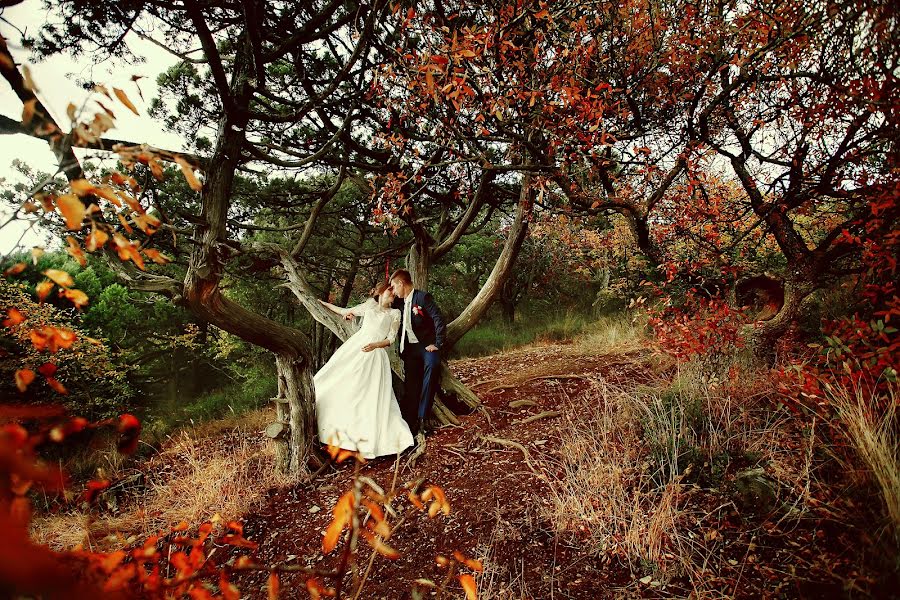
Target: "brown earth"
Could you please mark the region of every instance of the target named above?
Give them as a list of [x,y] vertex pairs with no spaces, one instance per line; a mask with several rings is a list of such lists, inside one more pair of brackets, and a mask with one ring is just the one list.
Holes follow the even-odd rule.
[[[573,346],[558,344],[514,351],[495,356],[455,361],[451,369],[480,396],[486,410],[462,416],[460,427],[445,427],[429,433],[426,452],[411,469],[403,469],[405,454],[401,456],[398,484],[424,478],[424,485],[435,484],[444,489],[452,508],[449,516],[430,519],[422,512],[390,538],[390,543],[402,556],[393,562],[379,557],[362,593],[361,598],[405,598],[418,577],[440,581],[445,573],[434,563],[437,554],[450,555],[455,549],[475,559],[491,553],[485,567],[517,575],[515,598],[522,589],[529,598],[549,597],[551,587],[568,598],[596,598],[598,588],[616,587],[629,579],[620,569],[609,569],[598,560],[583,556],[579,549],[560,540],[541,520],[539,505],[545,500],[546,481],[541,466],[551,459],[557,443],[560,418],[552,414],[523,425],[522,420],[545,411],[556,411],[563,400],[579,397],[591,377],[602,376],[625,380],[642,378],[632,357],[582,356]],[[331,519],[331,507],[352,484],[353,468],[348,465],[319,479],[315,484],[271,491],[264,508],[245,517],[244,536],[260,543],[259,560],[265,564],[297,560],[313,566],[321,555],[321,535]],[[387,488],[394,478],[395,460],[386,457],[367,462],[359,472]],[[265,574],[243,576],[239,586],[248,597],[264,597],[266,586]],[[282,579],[283,589],[303,588],[304,576],[290,573]],[[521,450],[485,440],[484,436],[520,443],[529,453],[528,461]],[[535,404],[511,409],[509,402],[531,400]],[[336,564],[336,558],[327,557],[318,566],[330,567]],[[463,596],[462,588],[455,583],[453,597]]]
[[[686,579],[668,578],[662,585],[619,557],[587,551],[575,532],[555,533],[543,510],[550,502],[546,487],[552,484],[562,418],[553,414],[525,423],[524,419],[581,400],[592,379],[601,378],[633,386],[652,377],[643,354],[588,356],[575,345],[555,344],[523,349],[488,357],[455,361],[451,369],[481,396],[485,410],[461,417],[461,426],[441,428],[428,434],[427,453],[409,470],[390,458],[373,459],[361,467],[360,473],[388,489],[396,474],[398,487],[417,480],[442,487],[452,507],[450,515],[429,519],[425,513],[415,513],[388,541],[402,556],[393,562],[378,555],[360,598],[383,599],[408,598],[417,578],[441,582],[445,572],[434,560],[455,550],[485,561],[486,572],[478,576],[480,598],[526,598],[687,597],[692,587]],[[784,532],[777,520],[742,516],[724,490],[695,488],[697,493],[685,495],[685,514],[703,515],[689,536],[720,536],[723,540],[704,588],[719,590],[723,597],[793,597],[828,598],[846,595],[845,582],[867,578],[856,570],[860,559],[855,532],[822,517],[794,523]],[[296,564],[328,569],[337,565],[337,556],[322,556],[321,541],[338,497],[351,487],[355,469],[346,463],[311,483],[270,490],[262,508],[244,517],[244,536],[261,544],[257,556],[262,564]],[[266,573],[245,573],[237,581],[244,595],[254,598],[266,597]],[[304,576],[293,572],[282,577],[282,588],[289,597],[305,597]],[[448,589],[450,598],[463,597],[463,590],[453,578]],[[361,541],[358,561],[365,566],[371,551]],[[494,438],[520,444],[527,454],[517,447],[485,438]],[[524,400],[534,403],[514,408],[509,403]],[[419,586],[426,598],[435,593]]]

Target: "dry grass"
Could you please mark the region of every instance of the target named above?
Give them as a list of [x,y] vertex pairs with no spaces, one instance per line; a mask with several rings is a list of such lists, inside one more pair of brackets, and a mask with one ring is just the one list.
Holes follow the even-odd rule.
[[[862,463],[881,498],[888,534],[894,537],[894,547],[900,546],[900,428],[898,424],[897,405],[900,400],[896,384],[891,384],[883,398],[871,397],[858,388],[851,390],[841,387],[826,386],[826,397],[837,411],[842,427],[858,458]],[[844,471],[854,471],[854,466],[844,459]]]
[[647,349],[647,316],[644,312],[631,314],[626,312],[600,318],[589,326],[586,332],[576,338],[576,346],[581,352],[599,354],[620,354]]
[[[573,534],[596,554],[624,554],[638,568],[639,560],[656,561],[659,557],[676,511],[678,481],[672,481],[661,490],[657,489],[645,467],[646,445],[642,438],[639,407],[627,391],[597,380],[586,397],[566,407],[559,463],[551,466],[546,476],[549,480],[560,479],[548,487],[552,500],[547,517],[557,532]],[[583,411],[585,403],[596,406],[596,411]],[[549,473],[562,472],[561,479]]]
[[165,531],[183,521],[198,523],[211,519],[218,514],[225,521],[238,518],[252,508],[269,488],[288,483],[289,479],[274,472],[274,450],[270,441],[259,434],[260,426],[270,417],[265,410],[239,418],[205,425],[197,430],[186,430],[173,437],[162,451],[150,460],[146,469],[148,483],[135,502],[119,514],[97,516],[79,511],[62,514],[38,516],[32,521],[33,539],[57,549],[69,549],[78,545],[95,549],[106,549],[119,547],[160,531]]
[[497,600],[529,600],[535,596],[529,592],[525,582],[525,572],[526,566],[523,558],[519,564],[520,570],[499,563],[495,558],[498,552],[504,545],[516,540],[520,535],[521,528],[503,519],[500,509],[495,507],[495,525],[488,540],[482,542],[476,550],[476,557],[483,562],[484,570],[476,579],[477,584],[478,598]]
[[[690,499],[700,488],[682,483],[684,479],[703,467],[709,471],[714,460],[747,453],[759,455],[756,464],[766,464],[766,475],[779,482],[781,478],[790,479],[800,497],[808,488],[809,476],[802,480],[803,464],[793,455],[779,453],[787,434],[782,430],[783,422],[765,410],[753,410],[766,382],[748,372],[715,376],[702,365],[688,365],[679,370],[671,382],[626,389],[597,379],[586,393],[564,409],[561,446],[557,462],[548,466],[546,474],[552,502],[545,516],[557,532],[575,538],[595,556],[622,556],[637,576],[650,575],[659,585],[679,576],[691,582],[695,597],[722,597],[722,591],[705,583],[721,568],[720,541],[697,536],[698,522],[716,520],[721,507],[708,514]],[[770,474],[770,469],[780,470],[780,478]]]

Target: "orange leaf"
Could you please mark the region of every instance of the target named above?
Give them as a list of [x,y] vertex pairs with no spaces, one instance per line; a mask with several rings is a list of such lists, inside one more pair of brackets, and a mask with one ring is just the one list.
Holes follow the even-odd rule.
[[116,246],[117,252],[120,260],[124,261],[128,260],[132,260],[139,269],[145,270],[144,262],[133,242],[132,242],[120,234],[117,233],[113,235],[113,240]]
[[153,235],[158,229],[161,223],[159,219],[152,215],[143,213],[132,214],[132,219],[137,226],[147,235]]
[[185,531],[189,528],[189,524],[185,521],[183,520],[176,526],[171,530],[174,531]]
[[118,219],[125,230],[129,234],[133,233],[133,229],[132,228],[127,222],[123,216],[122,214],[118,213],[117,214]]
[[86,208],[80,199],[76,196],[72,194],[66,194],[56,198],[56,205],[66,221],[67,228],[71,230],[80,230],[84,217],[86,213]]
[[83,178],[71,180],[69,184],[71,191],[80,197],[92,194],[94,193],[94,186],[87,180]]
[[45,250],[41,247],[37,246],[33,247],[31,252],[32,256],[32,261],[35,266],[38,264],[40,258],[45,254]]
[[276,600],[279,596],[280,586],[278,573],[274,571],[270,573],[268,580],[268,596],[269,600]]
[[118,88],[113,87],[113,92],[119,100],[123,104],[136,115],[140,116],[136,108],[127,96],[125,92]]
[[341,496],[332,512],[335,517],[329,525],[323,538],[323,552],[327,554],[333,551],[345,526],[349,525],[354,509],[354,496],[352,491],[348,491]]
[[220,574],[219,588],[222,594],[223,600],[238,600],[240,597],[240,590],[234,584],[229,581],[227,573],[223,570]]
[[31,75],[30,68],[26,65],[22,66],[23,83],[26,89],[33,92],[39,92],[35,84]]
[[471,569],[478,572],[483,572],[483,565],[481,561],[473,559],[468,558],[459,551],[454,551],[453,555],[456,560]]
[[62,295],[69,300],[79,309],[81,309],[89,303],[89,298],[84,292],[73,288],[74,289],[67,289],[62,291]]
[[98,229],[94,226],[91,232],[86,239],[85,246],[88,252],[93,252],[105,245],[109,238],[108,234],[102,230]]
[[55,269],[47,269],[42,273],[59,286],[66,288],[70,287],[75,284],[70,274],[64,271]]
[[4,276],[8,276],[15,275],[22,273],[27,267],[26,263],[22,262],[18,262],[4,271]]
[[25,392],[27,388],[33,381],[35,377],[35,373],[30,369],[20,369],[15,372],[15,381],[20,392]]
[[144,254],[154,262],[163,265],[168,263],[172,261],[172,259],[158,250],[151,248],[147,248],[143,250]]
[[51,281],[45,280],[36,285],[36,293],[40,302],[42,303],[50,293],[52,290],[54,285]]
[[369,530],[364,529],[360,531],[360,533],[373,549],[380,554],[391,560],[395,560],[400,557],[400,553],[393,548],[386,544],[377,536],[371,533]]
[[35,114],[36,110],[36,106],[37,100],[33,98],[28,100],[23,103],[22,124],[26,126],[30,124]]
[[20,324],[26,320],[25,316],[16,308],[10,308],[7,312],[8,318],[3,321],[3,327],[11,327]]
[[86,267],[87,263],[86,259],[82,251],[80,246],[73,236],[67,236],[67,240],[69,245],[67,251],[71,256],[77,260],[82,267]]
[[188,184],[193,190],[198,192],[202,190],[202,184],[196,176],[192,165],[182,157],[176,155],[175,161],[181,169],[183,175]]
[[306,582],[306,589],[310,596],[311,600],[320,600],[325,589],[322,583],[315,577],[310,577]]
[[458,578],[466,594],[466,600],[477,600],[477,588],[475,580],[473,576],[468,574],[461,574]]
[[53,377],[47,377],[46,380],[48,384],[53,390],[62,395],[67,395],[68,391],[63,384]]

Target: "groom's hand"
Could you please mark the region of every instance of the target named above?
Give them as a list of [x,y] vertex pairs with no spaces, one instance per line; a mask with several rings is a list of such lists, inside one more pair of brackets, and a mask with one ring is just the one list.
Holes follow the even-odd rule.
[[433,344],[426,346],[426,351],[431,352],[435,352],[439,350],[439,348]]
[[352,313],[346,313],[348,314],[344,315],[344,319],[348,321],[352,321],[355,317],[356,316]]

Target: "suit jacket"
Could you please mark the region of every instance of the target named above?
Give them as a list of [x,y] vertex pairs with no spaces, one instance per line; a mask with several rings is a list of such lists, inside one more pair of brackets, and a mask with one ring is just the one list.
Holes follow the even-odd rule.
[[[426,346],[433,344],[440,349],[444,342],[446,334],[446,326],[442,315],[431,294],[421,290],[416,289],[411,292],[412,298],[411,324],[413,332],[421,345]],[[402,315],[405,299],[395,298],[392,307],[400,310]],[[401,330],[397,335],[398,343],[402,335],[403,322],[401,317]]]

